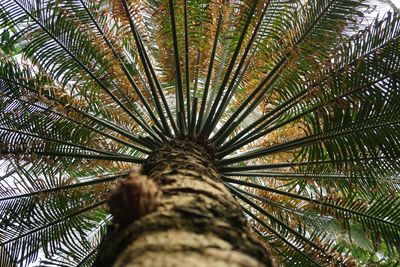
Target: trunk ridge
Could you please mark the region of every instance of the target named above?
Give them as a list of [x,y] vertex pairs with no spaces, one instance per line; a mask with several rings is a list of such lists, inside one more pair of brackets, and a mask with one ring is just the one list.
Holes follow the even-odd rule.
[[270,254],[252,235],[246,219],[243,214],[241,207],[221,181],[219,174],[213,163],[213,157],[208,148],[185,140],[175,140],[161,146],[150,155],[143,167],[142,174],[147,176],[157,184],[162,193],[159,206],[153,211],[132,222],[125,227],[119,227],[109,233],[102,242],[95,266],[112,266],[116,267],[137,266],[239,266],[247,267],[256,266],[273,266]]

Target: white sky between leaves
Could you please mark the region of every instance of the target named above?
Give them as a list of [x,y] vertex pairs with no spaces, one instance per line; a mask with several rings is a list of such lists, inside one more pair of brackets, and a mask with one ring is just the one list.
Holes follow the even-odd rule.
[[391,0],[394,5],[399,8],[400,8],[400,0]]

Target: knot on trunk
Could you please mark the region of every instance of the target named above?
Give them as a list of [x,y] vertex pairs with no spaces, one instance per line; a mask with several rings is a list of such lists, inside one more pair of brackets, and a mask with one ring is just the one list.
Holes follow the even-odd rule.
[[108,204],[110,211],[113,216],[113,223],[119,226],[125,226],[134,221],[155,210],[160,204],[162,193],[157,184],[145,175],[138,174],[137,172],[132,172],[129,176],[127,180],[121,181],[112,188],[108,197]]

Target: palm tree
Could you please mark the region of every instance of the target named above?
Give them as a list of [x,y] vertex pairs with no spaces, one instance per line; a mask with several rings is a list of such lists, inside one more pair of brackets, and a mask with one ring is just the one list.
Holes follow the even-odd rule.
[[399,176],[400,170],[400,16],[390,13],[367,24],[362,18],[372,7],[362,0],[214,0],[129,0],[0,0],[0,95],[0,147],[1,151],[0,204],[0,266],[12,258],[15,265],[24,266],[36,262],[46,266],[170,266],[354,266],[358,263],[394,265],[399,262],[400,226]]

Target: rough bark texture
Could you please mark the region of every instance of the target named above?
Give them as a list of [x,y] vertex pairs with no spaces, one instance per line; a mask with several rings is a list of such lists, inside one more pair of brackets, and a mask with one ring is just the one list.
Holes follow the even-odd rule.
[[143,173],[156,182],[163,193],[160,205],[155,210],[124,227],[120,227],[107,235],[100,248],[98,257],[95,266],[111,266],[118,267],[141,266],[241,266],[245,267],[258,266],[273,266],[268,251],[255,240],[250,231],[240,206],[220,180],[217,170],[213,166],[212,159],[207,151],[202,147],[186,141],[175,141],[163,146],[151,154],[143,168]]

